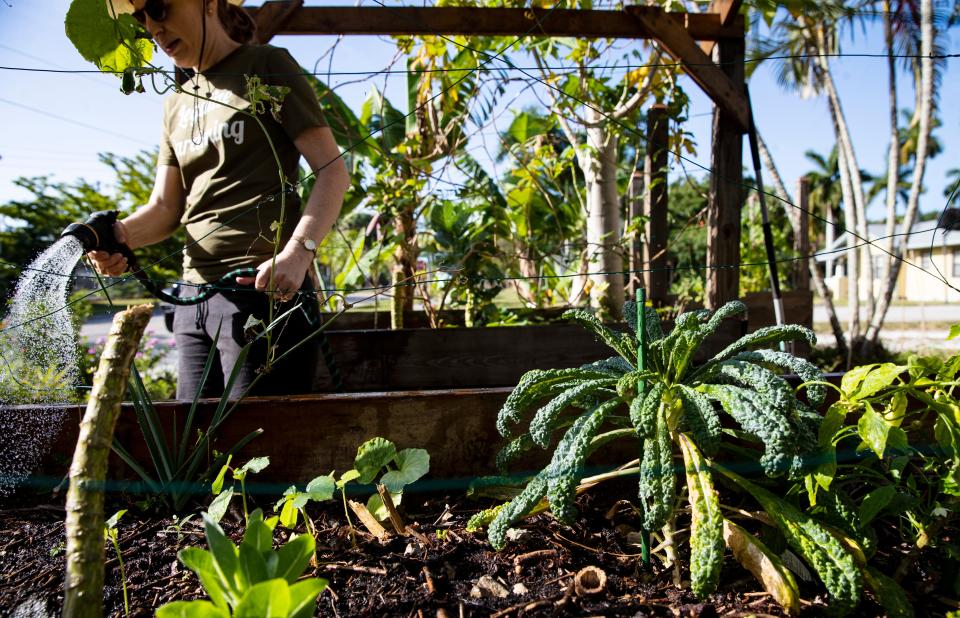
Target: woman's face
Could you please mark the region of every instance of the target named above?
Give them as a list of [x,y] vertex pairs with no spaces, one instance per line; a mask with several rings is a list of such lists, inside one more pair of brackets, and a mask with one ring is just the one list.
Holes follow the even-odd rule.
[[[202,20],[208,17],[208,5],[215,7],[215,0],[152,0],[153,3],[162,2],[166,7],[166,17],[161,21],[154,21],[148,11],[143,11],[144,24],[153,39],[166,55],[170,57],[179,68],[197,67],[200,58],[201,42],[203,37]],[[135,10],[142,10],[149,0],[131,0]],[[208,22],[208,40],[210,35]]]

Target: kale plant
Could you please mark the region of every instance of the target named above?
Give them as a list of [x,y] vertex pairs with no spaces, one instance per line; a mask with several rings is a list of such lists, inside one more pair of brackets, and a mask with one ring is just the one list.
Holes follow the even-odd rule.
[[[716,590],[726,541],[736,557],[757,574],[788,611],[798,609],[796,583],[773,552],[723,517],[712,477],[716,470],[756,498],[796,551],[819,573],[840,610],[856,604],[862,581],[849,553],[818,522],[711,461],[722,445],[742,457],[752,457],[766,476],[803,477],[805,457],[817,448],[817,434],[821,418],[815,410],[826,398],[819,368],[786,352],[765,348],[800,339],[815,344],[815,334],[797,324],[764,328],[742,337],[699,366],[692,361],[705,340],[719,328],[723,320],[745,312],[745,304],[734,300],[713,313],[701,310],[680,314],[672,331],[665,335],[656,312],[646,307],[641,320],[634,302],[624,307],[632,333],[615,332],[586,311],[574,310],[564,314],[587,327],[617,352],[617,356],[572,369],[534,370],[524,375],[498,414],[497,428],[505,438],[532,413],[529,425],[500,452],[497,462],[502,471],[513,458],[536,446],[550,450],[554,432],[563,431],[550,461],[513,500],[479,515],[472,525],[489,521],[489,540],[498,549],[505,545],[507,528],[547,502],[554,517],[569,525],[576,515],[574,500],[578,483],[583,479],[586,458],[611,440],[627,437],[639,440],[639,494],[644,530],[662,530],[671,541],[678,493],[676,455],[682,459],[691,514],[690,547],[691,588],[701,598]],[[806,382],[806,403],[776,371],[792,371]],[[727,413],[740,428],[722,429],[720,414]],[[754,443],[755,449],[742,448],[743,441]]]

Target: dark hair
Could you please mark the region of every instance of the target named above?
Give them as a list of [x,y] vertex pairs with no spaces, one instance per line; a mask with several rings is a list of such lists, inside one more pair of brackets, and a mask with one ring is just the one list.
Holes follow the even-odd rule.
[[235,5],[229,4],[227,0],[217,0],[217,14],[229,37],[236,42],[244,44],[254,42],[256,31],[256,24],[247,12],[242,8]]

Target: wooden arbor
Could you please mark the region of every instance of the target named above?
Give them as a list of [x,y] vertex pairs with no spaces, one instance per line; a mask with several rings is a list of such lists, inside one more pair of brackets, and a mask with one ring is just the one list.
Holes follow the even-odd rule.
[[[279,34],[302,35],[385,35],[568,36],[591,38],[654,39],[678,62],[714,103],[711,160],[711,184],[708,223],[707,262],[709,266],[706,294],[706,305],[712,309],[738,297],[742,179],[742,140],[749,123],[749,110],[744,91],[744,22],[738,12],[740,0],[713,0],[707,13],[671,13],[654,6],[628,6],[622,11],[605,11],[537,8],[409,7],[305,7],[302,0],[273,0],[248,10],[258,24],[259,41],[264,44]],[[665,252],[660,251],[647,266],[646,286],[655,292],[665,289]],[[656,221],[666,219],[665,199],[647,200],[652,206],[648,214],[654,222],[650,230],[666,229]],[[667,158],[655,148],[666,148],[665,143],[654,143],[648,149],[662,167]],[[651,238],[652,244],[663,239]]]

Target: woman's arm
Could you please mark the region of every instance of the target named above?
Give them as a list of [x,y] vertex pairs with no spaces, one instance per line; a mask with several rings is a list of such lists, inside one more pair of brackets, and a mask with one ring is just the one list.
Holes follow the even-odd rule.
[[[317,177],[291,239],[276,256],[273,287],[281,298],[289,298],[302,284],[315,255],[306,249],[300,241],[310,239],[319,244],[331,229],[340,213],[344,195],[349,187],[350,177],[329,127],[315,127],[304,130],[296,139],[294,143]],[[259,265],[257,277],[238,277],[237,282],[241,284],[254,283],[257,290],[266,291],[270,285],[271,259]]]
[[[185,194],[179,168],[175,166],[163,165],[158,167],[153,191],[147,203],[125,219],[116,223],[113,229],[116,239],[134,249],[162,241],[174,233],[179,226],[184,207]],[[127,270],[127,260],[121,253],[111,254],[101,251],[95,251],[87,254],[100,273],[111,276],[118,276]]]

